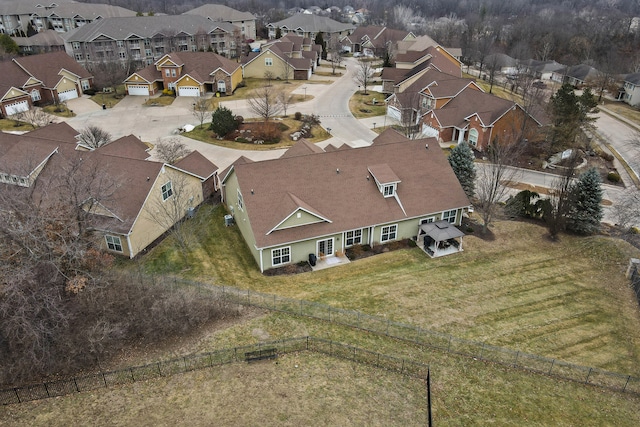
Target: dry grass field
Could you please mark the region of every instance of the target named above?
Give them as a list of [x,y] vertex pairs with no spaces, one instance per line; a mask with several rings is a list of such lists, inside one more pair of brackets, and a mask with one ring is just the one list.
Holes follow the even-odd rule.
[[[348,308],[457,336],[607,370],[640,376],[640,311],[624,274],[629,256],[640,257],[640,252],[624,242],[603,236],[579,237],[563,235],[558,242],[548,241],[545,229],[532,223],[501,221],[493,226],[491,240],[472,235],[464,237],[464,253],[433,260],[416,248],[384,253],[324,271],[285,276],[265,276],[260,274],[236,227],[224,227],[224,209],[203,206],[192,225],[204,220],[192,242],[186,265],[168,238],[136,266],[149,272],[178,275],[220,285],[227,285]],[[250,365],[240,363],[102,390],[0,408],[0,425],[184,425],[222,425],[312,426],[343,425],[404,426],[426,424],[424,383],[391,372],[305,351]],[[434,419],[438,426],[551,426],[640,426],[640,397],[416,346],[387,337],[308,318],[251,309],[243,320],[196,331],[188,339],[150,351],[133,352],[112,366],[121,368],[184,355],[278,339],[312,335],[431,365]]]
[[202,281],[328,304],[336,307],[356,310],[460,337],[612,371],[640,375],[640,311],[624,274],[629,258],[640,256],[640,252],[625,242],[603,236],[581,237],[563,235],[558,242],[549,241],[545,228],[531,223],[506,221],[496,223],[492,230],[494,239],[489,241],[473,235],[466,236],[463,241],[464,253],[432,260],[418,249],[395,251],[356,261],[348,265],[312,273],[270,277],[260,274],[237,229],[224,227],[223,210],[217,207],[209,218],[206,234],[193,244],[188,269],[168,243],[157,247],[145,261],[148,271],[186,275]]

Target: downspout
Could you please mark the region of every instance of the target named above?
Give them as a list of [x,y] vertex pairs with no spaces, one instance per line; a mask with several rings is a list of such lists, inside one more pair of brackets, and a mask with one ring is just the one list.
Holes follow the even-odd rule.
[[127,234],[126,236],[127,244],[129,251],[129,256],[131,260],[134,257],[131,245],[130,234]]
[[259,249],[260,257],[260,268],[262,274],[264,272],[263,261],[263,248]]

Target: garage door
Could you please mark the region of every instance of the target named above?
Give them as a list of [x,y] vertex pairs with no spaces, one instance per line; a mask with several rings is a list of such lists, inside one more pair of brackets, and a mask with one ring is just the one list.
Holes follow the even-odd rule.
[[189,96],[196,97],[200,95],[200,91],[198,87],[179,87],[178,90],[178,96]]
[[7,104],[5,107],[6,114],[9,116],[22,112],[29,110],[29,106],[28,101],[24,100],[26,101],[14,102],[16,103]]
[[149,90],[148,86],[132,85],[128,85],[127,87],[128,93],[129,95],[140,96],[149,96]]
[[400,121],[401,121],[401,114],[400,110],[392,106],[388,106],[387,111],[387,115],[393,119]]
[[422,131],[422,135],[426,137],[438,137],[440,132],[436,129],[432,127],[425,124],[423,124]]
[[65,101],[79,97],[76,89],[70,89],[68,90],[62,91],[58,93],[60,102],[61,101]]

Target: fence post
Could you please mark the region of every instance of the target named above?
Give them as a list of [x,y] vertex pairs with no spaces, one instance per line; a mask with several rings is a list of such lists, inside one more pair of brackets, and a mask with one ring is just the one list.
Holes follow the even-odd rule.
[[[18,403],[21,403],[21,401],[18,391],[16,387],[14,387],[14,391],[18,400]],[[626,385],[625,386],[626,388]]]
[[300,300],[300,316],[302,316],[303,310],[303,300]]
[[108,386],[107,387],[106,377],[103,371],[102,373],[103,381],[106,389]]
[[404,372],[405,359],[403,357],[402,361],[401,374]]
[[75,377],[74,376],[73,380],[76,390],[79,393],[80,392],[77,382]]
[[452,339],[452,335],[449,335],[449,339],[448,344],[447,353],[451,352],[450,351],[451,343]]
[[551,372],[553,368],[555,361],[555,359],[553,359],[551,366],[549,370],[548,375],[551,375]]
[[162,374],[160,366],[160,362],[157,362],[157,369],[160,377],[161,375],[162,377]]
[[625,392],[626,390],[626,388],[630,380],[631,376],[632,375],[629,375],[626,381],[625,386],[624,386],[622,391]]
[[132,368],[129,368],[130,373],[132,381],[135,382],[135,380]]
[[306,339],[306,349],[308,352],[309,348],[309,336],[307,336]]
[[482,359],[483,354],[485,346],[485,344],[483,341],[482,346],[480,350],[480,354],[478,358],[481,359]]
[[589,378],[593,368],[591,367],[590,366],[588,374],[585,381],[585,385],[587,382],[588,384]]
[[47,383],[43,383],[45,390],[47,394],[47,397],[51,397],[49,393],[48,386],[47,388]]
[[519,351],[517,351],[516,356],[514,363],[514,367],[517,367],[519,355]]
[[185,372],[189,371],[187,370],[186,357],[183,357],[184,372]]

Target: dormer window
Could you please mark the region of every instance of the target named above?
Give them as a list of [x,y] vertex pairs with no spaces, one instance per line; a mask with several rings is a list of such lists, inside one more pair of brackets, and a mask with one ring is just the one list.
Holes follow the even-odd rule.
[[387,164],[380,164],[367,167],[373,177],[378,188],[381,193],[385,198],[390,197],[396,197],[397,185],[401,182],[398,177]]

